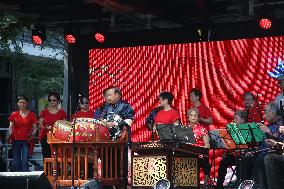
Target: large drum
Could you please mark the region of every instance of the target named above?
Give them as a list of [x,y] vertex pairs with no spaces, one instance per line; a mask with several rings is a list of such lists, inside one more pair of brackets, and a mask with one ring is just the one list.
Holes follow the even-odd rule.
[[[75,122],[75,141],[80,142],[91,142],[100,141],[100,139],[98,135],[97,134],[97,126],[95,123],[94,119],[90,118],[77,118]],[[73,136],[73,134],[70,135]],[[71,139],[72,141],[72,138]]]
[[98,130],[99,134],[102,139],[102,140],[107,141],[118,141],[118,140],[121,136],[121,130],[118,126],[108,127],[106,126],[106,122],[104,122],[100,120],[95,120],[95,122],[96,122],[98,126]]
[[60,141],[70,141],[70,137],[72,132],[72,127],[70,123],[70,122],[63,120],[60,120],[56,121],[53,127],[53,129],[52,133],[53,137]]

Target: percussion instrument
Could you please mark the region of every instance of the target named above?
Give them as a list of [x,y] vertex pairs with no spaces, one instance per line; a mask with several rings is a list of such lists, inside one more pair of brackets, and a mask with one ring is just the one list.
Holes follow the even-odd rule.
[[60,120],[56,121],[53,127],[53,129],[52,133],[53,137],[61,141],[70,141],[70,137],[72,132],[72,127],[70,123],[70,122],[63,120]]
[[95,121],[98,125],[99,123],[99,127],[98,129],[101,137],[104,138],[105,138],[110,141],[116,141],[120,138],[122,134],[122,130],[118,125],[112,126],[108,126],[106,121],[96,120]]
[[72,124],[76,125],[75,126],[75,141],[78,142],[85,142],[106,141],[119,141],[122,136],[126,137],[122,134],[122,129],[118,126],[117,125],[113,126],[107,126],[106,122],[103,121],[90,118],[78,118],[74,120],[74,124],[64,120],[60,120],[56,121],[53,127],[52,136],[58,140],[59,141],[73,141],[73,133]]
[[[77,118],[75,121],[75,141],[80,142],[93,142],[97,140],[96,129],[97,131],[97,126],[95,123],[94,119],[90,118]],[[73,133],[70,135],[73,136]],[[72,141],[72,138],[71,139]]]

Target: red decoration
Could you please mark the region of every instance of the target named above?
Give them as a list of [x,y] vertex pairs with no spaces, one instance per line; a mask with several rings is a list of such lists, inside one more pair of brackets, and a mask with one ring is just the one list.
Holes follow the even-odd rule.
[[259,22],[259,26],[263,29],[267,29],[271,28],[272,23],[271,22],[269,19],[265,18],[261,19]]
[[[213,116],[213,124],[218,128],[224,128],[226,124],[232,121],[234,112],[238,109],[243,108],[243,94],[248,91],[261,95],[264,98],[259,98],[259,103],[262,110],[264,105],[273,100],[280,91],[276,81],[267,75],[267,71],[271,71],[276,66],[278,57],[284,59],[284,36],[273,37],[207,42],[145,46],[115,48],[95,49],[90,49],[89,54],[89,65],[90,69],[89,82],[89,86],[90,108],[94,110],[104,101],[102,93],[105,88],[114,85],[122,88],[123,98],[131,104],[135,111],[135,120],[131,127],[132,141],[135,142],[150,141],[151,137],[151,131],[148,131],[145,125],[145,119],[150,110],[159,105],[158,94],[164,90],[172,91],[175,96],[174,105],[181,115],[183,125],[187,123],[186,113],[190,106],[189,91],[194,87],[202,90],[203,96],[203,102],[211,109]],[[216,166],[221,159],[222,150],[215,151]],[[105,74],[102,68],[105,68],[109,74]],[[210,158],[212,158],[212,150],[210,150]],[[115,78],[110,75],[116,73]],[[218,167],[216,167],[216,175],[218,171]]]
[[36,35],[33,35],[32,38],[33,43],[36,45],[41,45],[43,42],[43,40],[41,39],[42,38]]
[[65,37],[66,42],[70,44],[74,44],[76,41],[76,39],[74,35],[70,34],[66,34]]
[[100,33],[96,33],[95,36],[95,38],[98,42],[103,43],[105,40],[105,36],[104,35]]
[[[123,98],[129,102],[135,109],[135,121],[131,128],[133,141],[148,141],[151,137],[151,132],[146,129],[145,123],[145,119],[150,110],[159,105],[157,95],[164,90],[169,90],[175,95],[174,104],[181,116],[183,125],[187,123],[186,113],[190,105],[189,92],[193,87],[200,88],[203,93],[203,102],[212,110],[214,127],[221,128],[225,127],[227,123],[232,121],[234,112],[238,109],[243,108],[243,94],[248,91],[252,91],[255,94],[262,94],[263,100],[259,102],[263,109],[264,104],[272,101],[280,90],[276,81],[268,76],[267,71],[271,71],[277,65],[277,58],[284,58],[284,37],[268,37],[264,38],[248,39],[182,44],[177,44],[146,46],[127,47],[119,48],[90,49],[89,54],[90,77],[89,82],[90,108],[94,110],[103,102],[102,91],[107,87],[113,85],[119,86],[122,90]],[[91,71],[104,67],[109,74],[104,74],[103,70]],[[115,78],[109,75],[116,72]]]

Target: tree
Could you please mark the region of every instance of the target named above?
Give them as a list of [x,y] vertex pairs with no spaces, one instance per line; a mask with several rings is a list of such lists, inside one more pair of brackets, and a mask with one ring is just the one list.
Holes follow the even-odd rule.
[[21,61],[14,61],[15,76],[16,80],[15,80],[17,88],[17,94],[24,94],[34,99],[37,99],[45,96],[48,92],[54,91],[58,92],[62,94],[63,90],[64,78],[64,66],[63,61],[47,58],[28,58],[25,56],[20,59]]
[[17,39],[20,34],[28,29],[30,25],[30,21],[26,18],[18,18],[12,15],[3,14],[1,15],[0,16],[0,49],[2,53],[6,55],[11,53],[11,46],[16,52],[20,53],[21,52],[21,48],[19,43],[17,43]]

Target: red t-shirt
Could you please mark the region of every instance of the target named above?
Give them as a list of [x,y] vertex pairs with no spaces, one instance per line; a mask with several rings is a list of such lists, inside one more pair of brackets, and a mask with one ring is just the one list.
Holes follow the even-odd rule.
[[26,117],[22,117],[20,114],[20,111],[15,111],[9,116],[8,120],[14,123],[14,124],[12,128],[12,132],[13,140],[28,140],[28,138],[31,134],[32,132],[33,124],[37,124],[37,120],[35,115],[33,112],[29,111]]
[[43,139],[42,138],[47,136],[48,130],[44,127],[48,125],[53,127],[54,123],[58,120],[64,120],[68,117],[67,116],[65,111],[61,109],[55,114],[51,114],[48,109],[43,109],[45,110],[42,110],[39,117],[42,118],[43,118],[43,125],[39,133],[39,140]]
[[[198,108],[200,118],[206,119],[210,117],[212,118],[212,114],[209,108],[205,105],[201,103],[200,106],[197,107],[197,110]],[[207,129],[208,132],[209,129],[209,125],[203,123],[199,123],[206,129]]]
[[254,106],[252,107],[251,107],[248,109],[244,109],[244,112],[245,110],[247,114],[248,112],[247,118],[248,118],[247,122],[249,123],[254,122],[261,122],[262,120],[262,116],[258,107]]
[[[94,112],[90,110],[86,112],[80,111],[77,112],[76,118],[94,118]],[[75,117],[75,114],[72,115],[72,121]]]
[[157,114],[155,118],[155,123],[158,124],[173,124],[175,121],[180,119],[180,117],[178,111],[174,109],[172,109],[167,111],[163,110],[160,110]]
[[197,146],[204,146],[205,144],[203,140],[203,136],[209,133],[208,132],[201,124],[196,124],[198,125],[191,126],[193,130],[194,135],[196,143],[194,144]]

